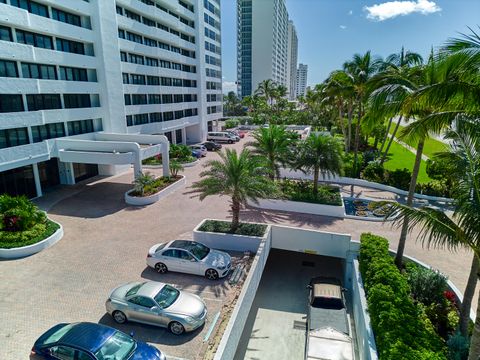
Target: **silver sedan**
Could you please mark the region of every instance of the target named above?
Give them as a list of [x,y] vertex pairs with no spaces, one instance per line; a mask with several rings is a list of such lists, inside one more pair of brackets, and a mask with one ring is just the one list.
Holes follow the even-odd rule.
[[127,321],[131,321],[168,328],[174,335],[179,335],[185,332],[192,331],[203,325],[206,319],[207,311],[205,304],[199,296],[186,292],[181,291],[167,284],[150,281],[141,283],[137,282],[128,283],[117,288],[112,291],[106,303],[106,309],[116,322],[121,324]]

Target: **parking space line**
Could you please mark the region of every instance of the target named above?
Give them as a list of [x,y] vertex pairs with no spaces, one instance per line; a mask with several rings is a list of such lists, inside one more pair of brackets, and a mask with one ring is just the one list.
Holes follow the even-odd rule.
[[208,341],[209,337],[210,337],[217,322],[220,316],[220,311],[216,313],[214,317],[211,325],[210,326],[208,331],[205,336],[203,341],[205,342]]
[[216,299],[210,298],[202,297],[203,300],[214,301],[218,302],[222,302],[224,301],[220,299]]
[[189,359],[181,358],[173,356],[166,355],[167,360],[187,360]]

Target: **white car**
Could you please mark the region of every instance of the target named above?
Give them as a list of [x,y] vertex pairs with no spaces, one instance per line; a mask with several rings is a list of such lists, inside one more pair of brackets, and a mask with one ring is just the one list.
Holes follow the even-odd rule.
[[231,268],[231,259],[230,255],[224,252],[212,249],[200,243],[189,240],[174,240],[167,243],[158,244],[151,247],[148,253],[146,261],[148,266],[153,268],[158,272],[163,274],[169,271],[179,272],[205,276],[207,279],[214,280],[227,276]]
[[203,145],[199,144],[200,145],[191,145],[190,148],[199,152],[200,152],[201,156],[204,157],[206,156],[208,152],[207,148]]

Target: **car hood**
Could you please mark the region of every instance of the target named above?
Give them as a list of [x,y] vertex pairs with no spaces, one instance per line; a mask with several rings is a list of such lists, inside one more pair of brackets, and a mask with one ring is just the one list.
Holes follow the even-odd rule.
[[165,356],[158,350],[152,346],[142,342],[137,342],[137,346],[134,353],[133,354],[129,359],[130,360],[165,360]]
[[125,300],[125,296],[128,291],[129,290],[135,285],[137,285],[141,283],[139,282],[131,282],[120,286],[116,288],[111,292],[109,297],[110,299],[121,300]]
[[180,295],[174,303],[164,310],[168,312],[187,316],[196,317],[200,317],[204,313],[205,309],[205,305],[201,298],[197,295],[182,291],[180,291]]
[[231,262],[231,258],[230,255],[224,252],[212,249],[211,250],[207,256],[203,261],[209,266],[216,268],[224,266],[228,266]]

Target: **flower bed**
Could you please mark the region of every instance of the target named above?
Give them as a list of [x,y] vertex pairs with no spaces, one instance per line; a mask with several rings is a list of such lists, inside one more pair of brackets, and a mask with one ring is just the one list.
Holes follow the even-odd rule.
[[313,181],[285,179],[278,182],[279,189],[282,195],[285,200],[310,203],[327,205],[342,206],[342,201],[339,189],[328,185],[319,185],[317,195],[314,194],[313,189]]
[[129,192],[129,196],[136,197],[147,197],[151,195],[155,194],[159,192],[170,185],[176,182],[182,178],[182,176],[175,177],[171,176],[169,177],[160,177],[154,180],[152,183],[145,186],[143,194],[139,191],[133,190]]
[[155,179],[152,183],[144,186],[144,190],[143,195],[137,190],[133,189],[125,193],[125,199],[126,203],[130,205],[143,206],[147,205],[152,204],[158,201],[162,198],[168,195],[186,184],[186,180],[185,177],[180,175],[175,177],[163,177]]
[[36,224],[31,228],[27,230],[21,231],[0,231],[0,249],[9,249],[22,247],[34,244],[39,242],[49,237],[55,233],[60,227],[60,225],[48,219],[47,219],[45,223]]
[[368,307],[374,332],[379,358],[384,359],[446,359],[446,349],[444,340],[436,332],[432,323],[420,301],[411,297],[412,289],[406,276],[401,273],[394,264],[393,259],[388,252],[388,240],[371,234],[362,234],[360,252],[360,268],[367,297]]

